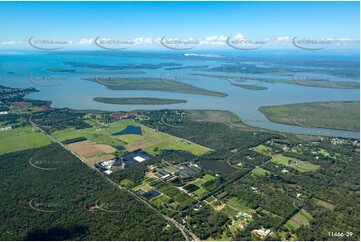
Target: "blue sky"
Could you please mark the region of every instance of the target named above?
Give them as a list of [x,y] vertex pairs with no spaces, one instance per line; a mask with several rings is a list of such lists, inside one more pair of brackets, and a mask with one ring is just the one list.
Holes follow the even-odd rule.
[[359,17],[359,2],[0,2],[0,44],[2,48],[14,46],[27,46],[28,39],[33,36],[37,39],[67,40],[78,47],[84,45],[91,44],[98,35],[105,39],[139,40],[155,44],[162,37],[195,39],[204,41],[205,45],[214,41],[216,46],[230,36],[239,35],[257,39],[288,40],[296,36],[318,39],[330,39],[340,41],[358,40],[360,34]]

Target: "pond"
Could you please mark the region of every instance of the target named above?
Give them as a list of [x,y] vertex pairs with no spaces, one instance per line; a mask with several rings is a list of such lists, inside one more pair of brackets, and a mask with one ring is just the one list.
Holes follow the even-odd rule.
[[230,173],[236,171],[236,169],[230,166],[225,162],[220,160],[200,160],[199,162],[201,167],[206,170],[209,170],[215,172]]
[[143,129],[139,126],[128,125],[125,129],[119,132],[112,134],[114,136],[124,135],[131,134],[139,135],[143,135],[142,130]]

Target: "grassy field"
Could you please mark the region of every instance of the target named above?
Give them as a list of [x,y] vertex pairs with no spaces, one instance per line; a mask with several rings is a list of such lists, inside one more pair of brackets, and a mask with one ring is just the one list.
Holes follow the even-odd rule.
[[287,221],[285,225],[290,231],[295,232],[302,226],[305,226],[310,224],[310,223],[313,219],[311,215],[304,210],[301,210],[290,219]]
[[203,178],[198,178],[194,181],[193,181],[188,184],[193,184],[199,187],[199,189],[195,190],[193,193],[199,197],[201,197],[207,193],[209,192],[204,188],[203,189],[203,184],[208,181],[211,181],[215,179],[215,177],[211,175],[207,174],[202,177]]
[[270,173],[270,172],[262,168],[259,167],[257,168],[252,171],[252,175],[257,176],[266,176],[272,173]]
[[312,201],[316,204],[321,206],[327,209],[332,211],[332,209],[333,211],[335,207],[336,206],[325,201],[319,200],[321,199],[314,198]]
[[[130,120],[123,120],[125,121],[114,122],[107,125],[106,127],[99,125],[93,126],[95,127],[80,130],[70,129],[66,129],[52,133],[52,137],[59,141],[62,141],[79,137],[85,137],[92,142],[99,144],[105,144],[113,146],[124,146],[129,152],[138,149],[142,149],[153,155],[158,155],[163,149],[174,150],[178,150],[187,151],[195,155],[200,156],[211,150],[207,148],[170,135],[165,133],[160,132],[145,126]],[[121,131],[129,125],[138,126],[142,127],[143,135],[128,134],[126,135],[112,136],[112,134]]]
[[311,163],[307,162],[300,161],[296,159],[289,157],[281,155],[277,155],[271,159],[271,163],[272,162],[285,166],[290,167],[299,171],[300,172],[305,172],[314,171],[318,169],[319,169],[320,166],[319,165],[315,165]]
[[270,147],[260,144],[262,145],[257,145],[259,146],[255,147],[256,151],[264,155],[269,156],[273,156],[273,151]]
[[169,104],[186,103],[187,101],[188,100],[175,99],[155,98],[147,98],[143,97],[139,98],[114,98],[100,97],[96,97],[92,99],[97,102],[105,103],[110,104],[131,105],[162,105]]
[[0,154],[10,153],[13,152],[28,149],[36,148],[50,144],[51,140],[44,134],[36,131],[36,129],[30,126],[4,131],[0,131]]
[[314,102],[312,103],[304,103],[262,107],[258,109],[271,121],[281,123],[308,127],[325,128],[358,131],[360,130],[360,102]]
[[236,197],[232,197],[232,199],[231,197],[227,203],[227,205],[236,209],[239,211],[243,211],[251,214],[252,213],[256,212],[252,209],[243,205],[242,205],[241,201],[239,201]]

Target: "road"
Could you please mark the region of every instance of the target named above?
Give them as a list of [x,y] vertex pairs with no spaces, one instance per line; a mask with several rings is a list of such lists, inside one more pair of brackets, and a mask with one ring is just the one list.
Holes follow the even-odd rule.
[[32,120],[32,114],[29,118],[29,122],[30,122],[32,126],[38,129],[43,133],[51,140],[56,143],[60,145],[65,149],[75,156],[80,160],[87,166],[96,171],[100,173],[106,180],[120,189],[125,191],[132,195],[135,199],[141,202],[160,215],[166,220],[171,223],[177,228],[181,231],[182,234],[186,241],[189,241],[189,238],[186,232],[187,230],[188,234],[192,234],[185,228],[184,228],[171,218],[163,214],[156,209],[146,201],[142,199],[135,194],[131,191],[127,189],[116,183],[104,174],[94,167],[88,164],[85,159],[71,150],[63,144],[60,142],[56,140],[50,135],[45,132],[42,128],[35,124]]

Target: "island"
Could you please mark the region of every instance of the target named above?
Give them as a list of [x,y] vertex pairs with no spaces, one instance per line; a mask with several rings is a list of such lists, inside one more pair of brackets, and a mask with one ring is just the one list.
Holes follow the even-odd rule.
[[112,104],[133,105],[161,105],[170,104],[185,103],[188,101],[186,100],[176,99],[156,98],[143,97],[131,98],[116,98],[100,97],[96,97],[92,99],[94,100],[94,101],[103,103]]
[[360,103],[355,101],[336,101],[334,102],[316,102],[292,104],[273,106],[264,106],[259,108],[259,111],[263,113],[269,120],[274,122],[293,125],[316,128],[324,128],[344,130],[355,131],[359,131],[360,127],[359,123],[360,117]]
[[96,82],[101,84],[107,86],[108,89],[115,90],[141,90],[160,91],[182,93],[193,94],[210,96],[223,97],[228,96],[225,93],[212,91],[201,88],[195,87],[191,85],[177,81],[173,80],[170,78],[160,78],[140,77],[136,77],[108,76],[98,76],[91,78],[83,78],[86,80]]

